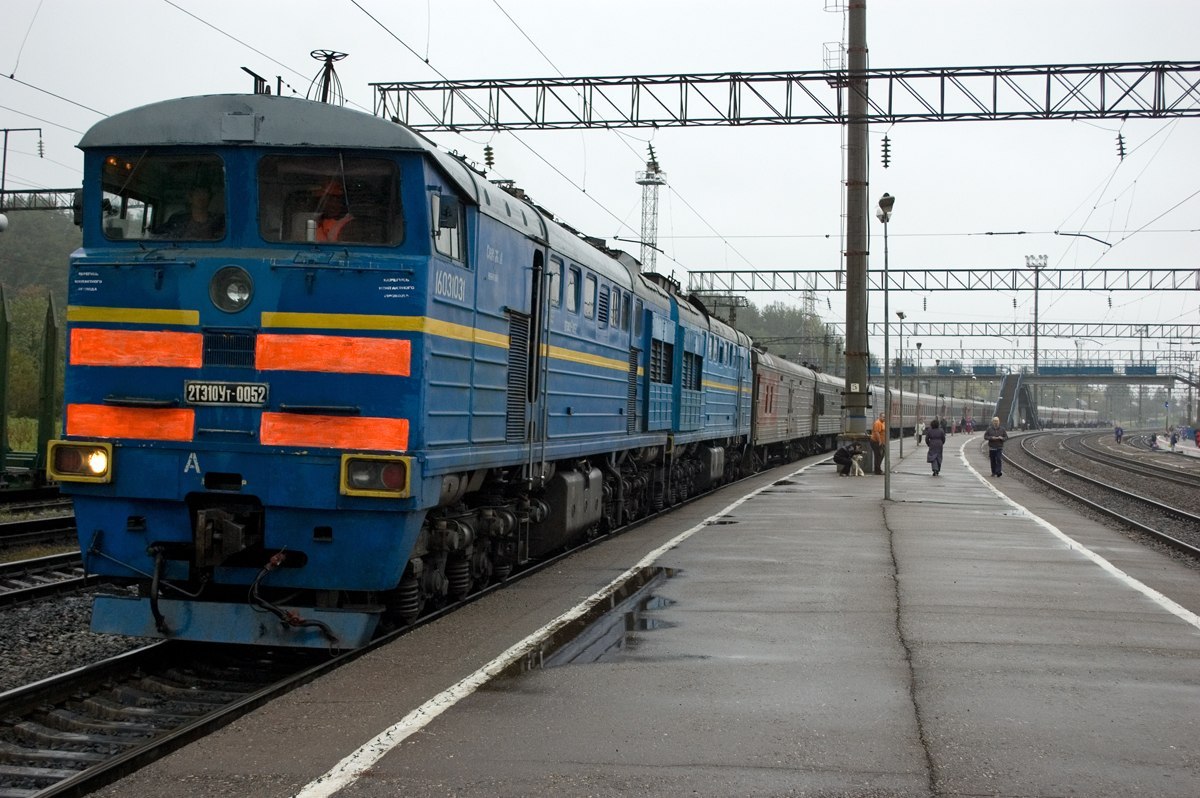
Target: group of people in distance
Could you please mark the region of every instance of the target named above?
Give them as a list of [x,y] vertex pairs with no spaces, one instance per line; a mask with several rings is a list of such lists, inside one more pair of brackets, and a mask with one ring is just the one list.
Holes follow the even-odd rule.
[[[946,432],[938,419],[934,418],[927,429],[922,422],[918,422],[916,429],[917,446],[924,440],[928,450],[926,459],[930,466],[934,477],[939,476],[942,466]],[[987,443],[992,477],[1002,477],[1003,447],[1008,438],[1008,433],[998,417],[993,417],[991,424],[982,432]],[[857,461],[861,461],[864,450],[857,440],[848,440],[836,451],[833,459],[838,468],[839,475],[849,476]],[[874,474],[881,475],[887,438],[884,414],[880,413],[873,426],[870,436],[870,443],[874,459]]]

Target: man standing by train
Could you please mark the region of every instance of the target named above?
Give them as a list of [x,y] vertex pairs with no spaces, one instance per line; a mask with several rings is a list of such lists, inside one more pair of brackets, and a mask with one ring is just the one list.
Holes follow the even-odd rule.
[[881,412],[874,423],[872,429],[870,436],[870,441],[874,457],[874,475],[883,475],[884,448],[887,440],[884,413]]
[[997,477],[1002,477],[1002,452],[1004,444],[1008,437],[1007,432],[1000,422],[999,417],[993,417],[991,425],[985,430],[984,434],[989,446],[989,454],[992,476]]

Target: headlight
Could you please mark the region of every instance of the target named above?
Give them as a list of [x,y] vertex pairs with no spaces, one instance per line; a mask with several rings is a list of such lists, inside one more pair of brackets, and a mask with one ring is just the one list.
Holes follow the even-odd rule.
[[226,266],[217,271],[210,283],[210,298],[219,309],[231,313],[241,311],[250,301],[253,294],[253,282],[249,274],[239,266]]
[[392,498],[402,498],[410,496],[410,468],[411,458],[390,456],[346,454],[342,456],[340,490],[343,495],[372,496]]
[[48,451],[48,474],[54,481],[105,483],[112,482],[112,444],[108,443],[57,441],[50,441]]

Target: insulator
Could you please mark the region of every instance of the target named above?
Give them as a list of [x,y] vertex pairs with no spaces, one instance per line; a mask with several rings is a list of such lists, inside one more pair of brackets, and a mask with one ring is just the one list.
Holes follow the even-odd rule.
[[38,154],[39,158],[44,158],[44,152],[45,150],[44,145],[44,141],[39,137],[38,144]]
[[1126,155],[1125,143],[1122,133],[1117,133],[1117,149],[1119,157],[1122,161]]
[[1012,301],[1012,305],[1014,309],[1017,307],[1017,301],[1016,297],[1013,297]]
[[922,307],[923,311],[927,311],[927,297],[923,297],[923,303]]
[[494,151],[491,145],[485,145],[484,150],[484,161],[486,166],[490,169],[494,164]]
[[882,164],[885,169],[890,166],[890,138],[885,134],[882,144]]
[[1110,308],[1112,307],[1112,298],[1110,295],[1107,299],[1109,309]]

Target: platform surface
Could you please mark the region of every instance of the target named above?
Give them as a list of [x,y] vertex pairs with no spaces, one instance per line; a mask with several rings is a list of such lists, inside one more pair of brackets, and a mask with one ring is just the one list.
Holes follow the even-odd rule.
[[[906,458],[894,457],[890,501],[883,500],[883,477],[841,478],[817,458],[760,476],[586,552],[370,654],[108,788],[102,796],[618,796],[1180,796],[1200,796],[1200,570],[1144,546],[1020,484],[1010,468],[1002,479],[991,478],[976,436],[950,437],[941,476],[931,477],[922,448],[905,441]],[[675,571],[655,592],[654,628],[633,632],[626,647],[605,660],[477,680],[479,687],[444,693],[674,539],[656,562]]]

